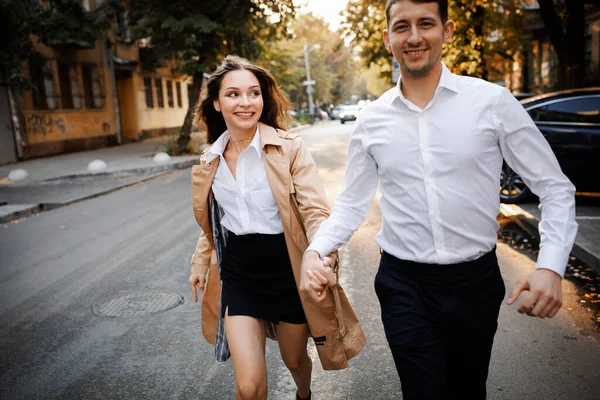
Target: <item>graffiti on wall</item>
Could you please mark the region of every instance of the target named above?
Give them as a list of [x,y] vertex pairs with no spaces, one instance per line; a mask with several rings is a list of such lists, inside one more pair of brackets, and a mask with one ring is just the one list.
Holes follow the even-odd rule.
[[49,115],[41,115],[31,114],[26,118],[26,122],[27,132],[36,135],[45,135],[54,133],[56,128],[61,133],[65,133],[65,127],[63,118],[54,118]]

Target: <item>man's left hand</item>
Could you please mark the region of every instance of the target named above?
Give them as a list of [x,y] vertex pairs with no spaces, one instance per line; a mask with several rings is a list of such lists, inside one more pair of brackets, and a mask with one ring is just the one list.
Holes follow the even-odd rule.
[[553,271],[546,269],[537,269],[522,277],[510,294],[507,304],[511,306],[519,297],[524,290],[529,292],[518,309],[518,313],[525,313],[530,316],[544,318],[548,317],[551,318],[558,312],[562,305],[562,277]]

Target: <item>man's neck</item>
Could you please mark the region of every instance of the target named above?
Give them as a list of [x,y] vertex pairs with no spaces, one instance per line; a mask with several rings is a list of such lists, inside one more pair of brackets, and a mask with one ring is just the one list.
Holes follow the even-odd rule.
[[407,72],[401,74],[401,91],[405,98],[423,110],[427,106],[434,96],[437,87],[441,78],[442,68],[441,63],[437,63],[433,68],[424,75],[420,76],[416,76]]

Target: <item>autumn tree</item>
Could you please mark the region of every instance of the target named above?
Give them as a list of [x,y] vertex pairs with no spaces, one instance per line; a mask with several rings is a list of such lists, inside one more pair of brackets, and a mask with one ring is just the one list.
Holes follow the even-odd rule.
[[582,87],[585,85],[585,20],[586,4],[593,5],[600,5],[600,0],[538,0],[540,15],[543,21],[551,43],[557,55],[559,65],[558,72],[558,86],[562,89]]
[[291,24],[290,31],[291,37],[272,43],[258,61],[272,72],[296,108],[303,108],[308,101],[306,87],[301,84],[306,78],[306,74],[303,51],[305,43],[309,48],[318,45],[310,54],[310,62],[311,76],[316,82],[313,95],[314,100],[317,105],[327,106],[344,102],[354,93],[355,82],[360,79],[358,66],[350,49],[341,41],[339,33],[331,31],[330,27],[323,19],[312,14],[306,14],[299,17]]
[[[192,99],[197,98],[203,81],[203,74],[212,72],[226,54],[235,54],[253,60],[257,60],[270,40],[286,34],[290,22],[295,15],[295,7],[292,0],[233,0],[229,1],[215,0],[128,0],[129,4],[130,21],[135,39],[146,48],[146,52],[154,55],[150,59],[155,61],[153,67],[166,60],[176,60],[176,71],[192,77]],[[186,152],[190,137],[194,102],[191,101],[177,142],[180,153]],[[280,22],[274,23],[275,18]]]
[[[450,45],[444,46],[443,60],[454,73],[479,77],[484,79],[488,78],[490,61],[492,57],[498,54],[505,58],[512,59],[521,47],[519,30],[522,13],[519,9],[520,4],[519,0],[449,0],[449,18],[455,22],[456,29]],[[391,55],[384,46],[382,32],[386,27],[385,0],[350,0],[345,11],[344,35],[361,49],[361,56],[366,67],[376,64],[387,79],[391,81]]]

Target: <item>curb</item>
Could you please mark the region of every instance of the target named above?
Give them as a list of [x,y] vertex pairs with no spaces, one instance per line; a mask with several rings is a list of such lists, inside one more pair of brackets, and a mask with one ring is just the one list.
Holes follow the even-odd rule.
[[162,172],[166,172],[178,169],[184,169],[190,167],[199,163],[199,158],[196,158],[167,164],[163,164],[147,167],[142,167],[94,173],[88,173],[74,174],[40,180],[37,181],[23,182],[23,184],[41,184],[49,182],[67,181],[70,180],[83,178],[106,177],[120,177],[138,174],[146,174]]
[[299,131],[303,130],[312,126],[313,125],[307,124],[303,124],[305,125],[301,125],[288,129],[288,133],[289,131],[290,133]]
[[199,163],[197,159],[193,159],[170,164],[157,166],[148,168],[138,168],[126,170],[93,174],[82,174],[72,175],[44,180],[35,182],[35,183],[52,182],[63,180],[70,180],[75,178],[90,177],[109,177],[138,174],[141,173],[152,174],[141,179],[121,185],[89,195],[71,199],[67,202],[63,203],[45,203],[25,205],[10,205],[0,206],[0,213],[3,207],[9,207],[14,209],[0,216],[0,224],[5,224],[17,219],[28,217],[39,212],[46,211],[62,207],[66,205],[101,196],[133,185],[151,180],[176,170],[185,169]]
[[[517,217],[532,233],[538,237],[540,237],[538,227],[539,221],[532,215],[518,206],[513,204],[506,204],[502,203],[500,206],[500,212],[503,216],[508,218],[513,217]],[[600,274],[600,258],[581,244],[577,242],[577,238],[573,245],[570,255],[575,257],[588,266],[593,269],[596,273]]]

